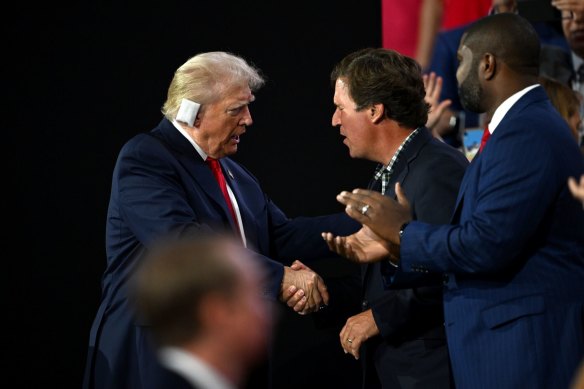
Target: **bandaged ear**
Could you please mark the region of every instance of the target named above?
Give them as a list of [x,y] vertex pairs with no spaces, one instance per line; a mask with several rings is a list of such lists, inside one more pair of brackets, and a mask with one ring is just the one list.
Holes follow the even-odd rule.
[[200,105],[200,104],[190,100],[183,98],[176,117],[176,120],[182,122],[187,123],[191,127],[193,127]]

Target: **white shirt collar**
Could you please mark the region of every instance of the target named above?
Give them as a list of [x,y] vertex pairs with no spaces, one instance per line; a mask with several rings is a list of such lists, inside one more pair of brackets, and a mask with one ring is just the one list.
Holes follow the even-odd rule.
[[165,347],[160,349],[158,353],[161,363],[169,369],[176,372],[195,386],[202,389],[235,389],[237,388],[212,367],[199,358],[192,354],[175,347]]
[[491,134],[494,132],[496,128],[502,120],[507,113],[518,100],[522,97],[528,92],[538,86],[540,84],[534,84],[514,94],[505,100],[495,111],[490,122],[488,124],[488,128]]
[[194,147],[201,157],[202,157],[203,161],[206,161],[208,155],[203,151],[203,150],[189,135],[175,119],[172,123],[177,129]]

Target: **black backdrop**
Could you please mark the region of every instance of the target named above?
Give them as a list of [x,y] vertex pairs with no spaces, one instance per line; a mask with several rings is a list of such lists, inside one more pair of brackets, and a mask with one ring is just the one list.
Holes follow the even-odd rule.
[[[239,54],[260,67],[268,81],[251,107],[254,123],[243,137],[236,158],[258,176],[264,189],[289,216],[321,214],[343,210],[334,197],[341,190],[366,185],[374,166],[370,162],[351,159],[337,131],[330,124],[333,107],[329,74],[334,63],[352,50],[381,44],[380,0],[364,0],[347,4],[332,0],[281,2],[217,1],[86,1],[75,4],[19,3],[13,13],[4,15],[3,74],[5,147],[4,204],[4,261],[6,265],[3,321],[5,353],[11,359],[5,371],[18,380],[18,387],[53,386],[80,387],[89,330],[100,297],[100,277],[105,265],[104,229],[111,174],[118,150],[133,134],[151,129],[161,118],[160,108],[175,69],[191,56],[202,51],[224,50]],[[337,328],[320,335],[308,318],[284,314],[290,320],[281,333],[295,329],[279,340],[290,363],[288,375],[313,380],[320,376],[324,382],[352,382],[352,365],[348,356],[339,356]],[[316,349],[331,357],[327,368],[316,367]]]

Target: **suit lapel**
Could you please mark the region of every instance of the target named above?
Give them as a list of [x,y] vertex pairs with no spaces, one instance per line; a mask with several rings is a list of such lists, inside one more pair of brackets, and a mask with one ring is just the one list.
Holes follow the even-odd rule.
[[[402,151],[393,166],[393,173],[389,181],[384,195],[393,199],[396,199],[395,188],[395,183],[398,182],[403,183],[409,172],[409,166],[412,161],[416,159],[420,151],[427,142],[431,141],[432,136],[426,128],[421,128],[419,131],[411,141]],[[372,263],[366,266],[365,264],[364,279],[368,278],[368,273],[376,270]],[[369,186],[375,190],[381,191],[381,184],[376,181]]]
[[225,219],[229,221],[234,229],[235,227],[224,199],[220,188],[211,170],[196,151],[193,146],[174,126],[169,120],[163,119],[157,128],[151,134],[160,140],[175,156],[179,162],[183,165],[194,181],[207,195],[210,200],[222,209]]
[[[490,142],[499,137],[506,131],[506,123],[527,106],[532,103],[542,100],[549,99],[542,86],[538,86],[529,91],[514,104],[505,115],[494,131],[489,139]],[[469,183],[472,180],[476,180],[478,175],[477,171],[480,171],[481,159],[485,153],[495,153],[494,149],[490,148],[485,148],[485,150],[475,156],[466,170],[461,183],[454,211],[451,219],[451,223],[458,223],[464,201],[464,196]]]

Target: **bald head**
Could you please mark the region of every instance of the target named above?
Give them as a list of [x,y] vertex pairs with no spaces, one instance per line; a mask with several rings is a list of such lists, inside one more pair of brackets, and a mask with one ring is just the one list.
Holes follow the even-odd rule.
[[486,53],[491,53],[500,61],[504,62],[509,69],[517,73],[533,76],[537,76],[539,72],[540,42],[537,34],[533,27],[525,18],[513,13],[500,13],[483,18],[472,24],[466,31],[460,44],[469,47],[475,56],[481,56]]

